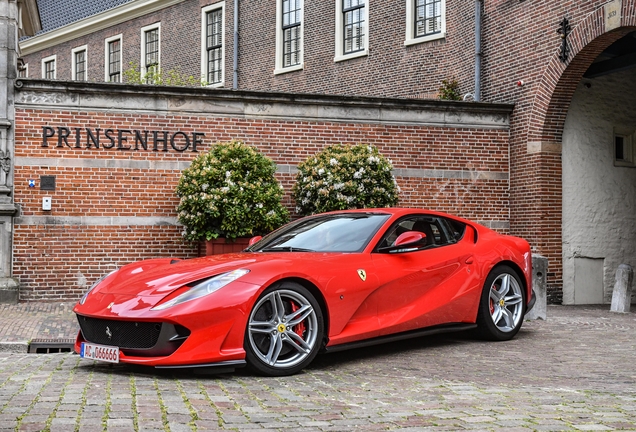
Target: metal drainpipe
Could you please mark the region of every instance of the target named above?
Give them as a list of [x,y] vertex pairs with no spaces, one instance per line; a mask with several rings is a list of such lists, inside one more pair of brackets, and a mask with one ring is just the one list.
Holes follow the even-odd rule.
[[476,0],[475,3],[475,80],[474,101],[480,101],[481,95],[480,96],[481,88],[480,90],[481,70],[481,59],[482,55],[481,48],[481,23],[482,15],[481,11],[482,7],[482,0]]
[[239,0],[234,0],[234,36],[233,67],[233,88],[235,91],[238,87],[238,42],[239,36],[238,32],[239,18]]

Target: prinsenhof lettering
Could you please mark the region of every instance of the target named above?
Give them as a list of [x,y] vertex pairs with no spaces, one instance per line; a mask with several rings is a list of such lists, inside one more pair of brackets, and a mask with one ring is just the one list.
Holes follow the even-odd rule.
[[200,132],[187,133],[179,130],[175,132],[121,129],[83,128],[71,128],[60,126],[56,128],[51,126],[42,126],[42,147],[49,147],[49,143],[55,143],[56,147],[96,149],[114,149],[122,151],[134,150],[135,151],[151,149],[153,151],[167,151],[171,148],[176,151],[183,152],[189,149],[193,152],[198,152],[197,146],[202,144],[202,140],[205,134]]

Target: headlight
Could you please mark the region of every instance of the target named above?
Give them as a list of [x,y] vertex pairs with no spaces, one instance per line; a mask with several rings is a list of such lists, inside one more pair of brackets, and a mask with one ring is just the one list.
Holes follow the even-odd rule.
[[197,299],[210,294],[216,291],[244,275],[250,271],[242,268],[215,276],[191,288],[182,294],[166,302],[151,308],[151,310],[163,310],[178,304]]
[[80,300],[79,303],[83,305],[85,302],[87,297],[93,289],[97,287],[101,282],[109,276],[116,272],[118,270],[114,270],[98,279],[87,291]]

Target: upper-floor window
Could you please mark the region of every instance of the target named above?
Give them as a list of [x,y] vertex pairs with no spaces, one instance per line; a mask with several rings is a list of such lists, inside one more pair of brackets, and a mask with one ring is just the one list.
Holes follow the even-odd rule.
[[275,73],[282,73],[302,69],[303,45],[302,39],[303,5],[302,0],[277,0],[277,31],[276,66]]
[[368,54],[368,7],[367,0],[336,0],[336,52],[335,61],[339,61],[366,55]]
[[437,39],[444,38],[446,29],[445,16],[445,0],[407,0],[406,8],[407,12],[406,35],[405,45],[410,45]]
[[122,37],[120,35],[105,39],[105,81],[112,82],[122,82]]
[[42,59],[42,78],[47,79],[56,79],[56,54]]
[[202,78],[209,84],[215,86],[222,86],[224,79],[224,2],[220,2],[202,9]]
[[79,81],[87,81],[87,47],[85,44],[84,46],[78,47],[72,50],[72,79]]
[[141,54],[141,73],[143,78],[145,78],[145,82],[150,84],[154,82],[156,75],[159,71],[160,65],[160,24],[153,24],[153,25],[142,28],[141,33],[142,37]]

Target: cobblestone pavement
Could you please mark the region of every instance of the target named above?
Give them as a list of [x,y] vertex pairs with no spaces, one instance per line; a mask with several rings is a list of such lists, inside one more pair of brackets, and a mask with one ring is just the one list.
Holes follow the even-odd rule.
[[[616,314],[608,312],[609,307],[548,307],[548,321],[527,321],[515,341],[487,344],[459,334],[424,338],[321,356],[304,373],[284,378],[255,377],[244,371],[215,376],[200,376],[185,372],[166,374],[152,370],[84,361],[72,353],[34,354],[0,352],[0,431],[100,431],[299,430],[308,431],[395,430],[420,431],[462,430],[539,431],[574,430],[592,431],[615,430],[636,430],[636,313]],[[69,337],[76,329],[69,306],[62,304],[40,314],[38,305],[0,307],[0,341],[25,337]],[[16,318],[10,310],[31,307],[31,314],[23,310]]]

